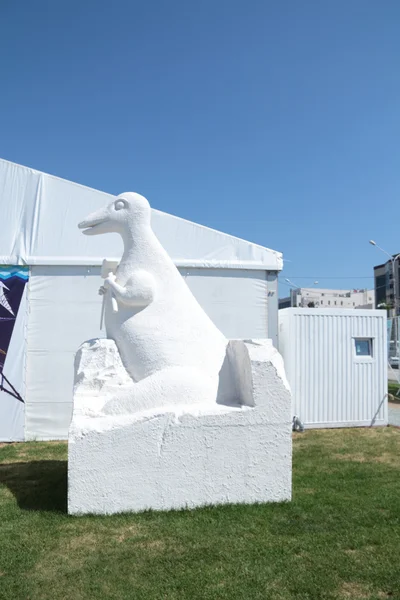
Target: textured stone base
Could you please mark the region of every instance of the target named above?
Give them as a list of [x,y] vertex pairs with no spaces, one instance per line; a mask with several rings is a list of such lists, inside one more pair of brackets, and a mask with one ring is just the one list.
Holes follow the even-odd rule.
[[[175,406],[145,413],[109,417],[95,412],[96,397],[78,382],[75,389],[75,407],[69,437],[68,496],[68,510],[70,514],[104,514],[151,509],[164,510],[230,503],[272,502],[291,500],[291,402],[280,356],[267,340],[253,343],[232,342],[229,351],[233,361],[240,357],[241,369],[236,384],[241,405]],[[108,340],[100,340],[85,350],[99,354],[98,349],[113,343]],[[98,407],[102,406],[107,388],[103,383],[98,398]],[[101,380],[101,360],[97,360],[97,379]],[[111,374],[107,363],[107,377]]]

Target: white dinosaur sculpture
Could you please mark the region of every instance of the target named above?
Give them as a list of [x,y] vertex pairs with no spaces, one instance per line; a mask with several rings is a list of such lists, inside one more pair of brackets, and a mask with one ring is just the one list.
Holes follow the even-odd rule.
[[[108,400],[102,411],[107,414],[122,414],[171,404],[216,403],[220,371],[226,355],[227,340],[215,326],[197,302],[170,258],[156,237],[150,226],[151,211],[148,201],[141,195],[134,193],[123,193],[106,207],[90,215],[78,225],[87,236],[115,232],[121,234],[124,245],[124,252],[115,276],[111,274],[106,280],[98,293],[106,294],[105,307],[105,321],[107,337],[115,341],[124,366],[132,380],[132,388]],[[110,290],[117,302],[118,310],[113,310]]]
[[[202,310],[171,260],[150,228],[150,208],[148,202],[137,194],[127,193],[118,197],[105,208],[89,216],[79,225],[89,235],[117,232],[123,237],[124,254],[114,276],[108,276],[100,290],[105,302],[105,323],[108,338],[85,341],[75,356],[74,409],[69,433],[68,456],[68,513],[73,514],[108,514],[152,509],[167,510],[208,505],[290,500],[291,494],[291,413],[290,394],[284,372],[282,359],[269,340],[226,340]],[[103,275],[114,269],[105,260]]]
[[4,308],[15,317],[15,315],[8,301],[4,291],[5,290],[9,291],[9,289],[4,283],[0,281],[0,305]]

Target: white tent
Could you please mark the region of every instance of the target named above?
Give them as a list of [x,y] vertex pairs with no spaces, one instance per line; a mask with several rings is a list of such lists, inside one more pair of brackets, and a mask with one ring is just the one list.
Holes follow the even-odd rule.
[[[101,299],[97,293],[100,283],[100,266],[104,258],[117,260],[122,250],[122,244],[117,234],[87,238],[77,229],[77,223],[89,213],[110,201],[110,195],[0,159],[0,206],[1,214],[0,267],[8,277],[15,272],[9,267],[24,266],[28,276],[5,361],[3,372],[25,403],[4,391],[0,392],[0,441],[35,439],[66,439],[71,413],[74,354],[82,341],[105,335],[99,330]],[[160,241],[173,259],[193,293],[214,322],[228,338],[271,338],[277,343],[278,313],[277,274],[282,268],[282,255],[274,251],[153,209],[152,226]]]

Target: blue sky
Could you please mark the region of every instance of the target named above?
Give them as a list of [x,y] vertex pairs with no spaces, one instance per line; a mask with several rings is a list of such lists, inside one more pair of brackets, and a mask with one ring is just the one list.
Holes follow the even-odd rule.
[[[396,0],[338,0],[334,2],[286,0],[220,0],[186,1],[86,0],[52,1],[0,1],[0,157],[115,194],[130,190],[146,195],[154,207],[281,251],[287,261],[282,275],[305,287],[317,279],[322,287],[373,287],[372,266],[386,260],[368,241],[371,237],[390,252],[400,252],[400,3]],[[285,295],[288,288],[282,284],[279,295]]]

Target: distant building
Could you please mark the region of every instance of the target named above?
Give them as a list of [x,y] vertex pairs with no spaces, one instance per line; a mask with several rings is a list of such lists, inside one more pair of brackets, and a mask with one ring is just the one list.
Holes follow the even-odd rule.
[[291,296],[279,299],[279,309],[290,308],[291,306]]
[[[400,259],[395,260],[395,270],[393,273],[393,265],[391,260],[389,260],[385,263],[374,267],[375,297],[375,306],[378,307],[380,305],[385,304],[393,308],[397,305],[397,314],[400,314]],[[393,255],[394,259],[399,255]]]
[[285,298],[279,299],[279,309],[291,307],[302,307],[329,308],[338,308],[349,309],[353,308],[372,309],[375,305],[375,294],[374,290],[360,289],[362,290],[343,290],[312,288],[297,288],[291,290],[290,296]]

